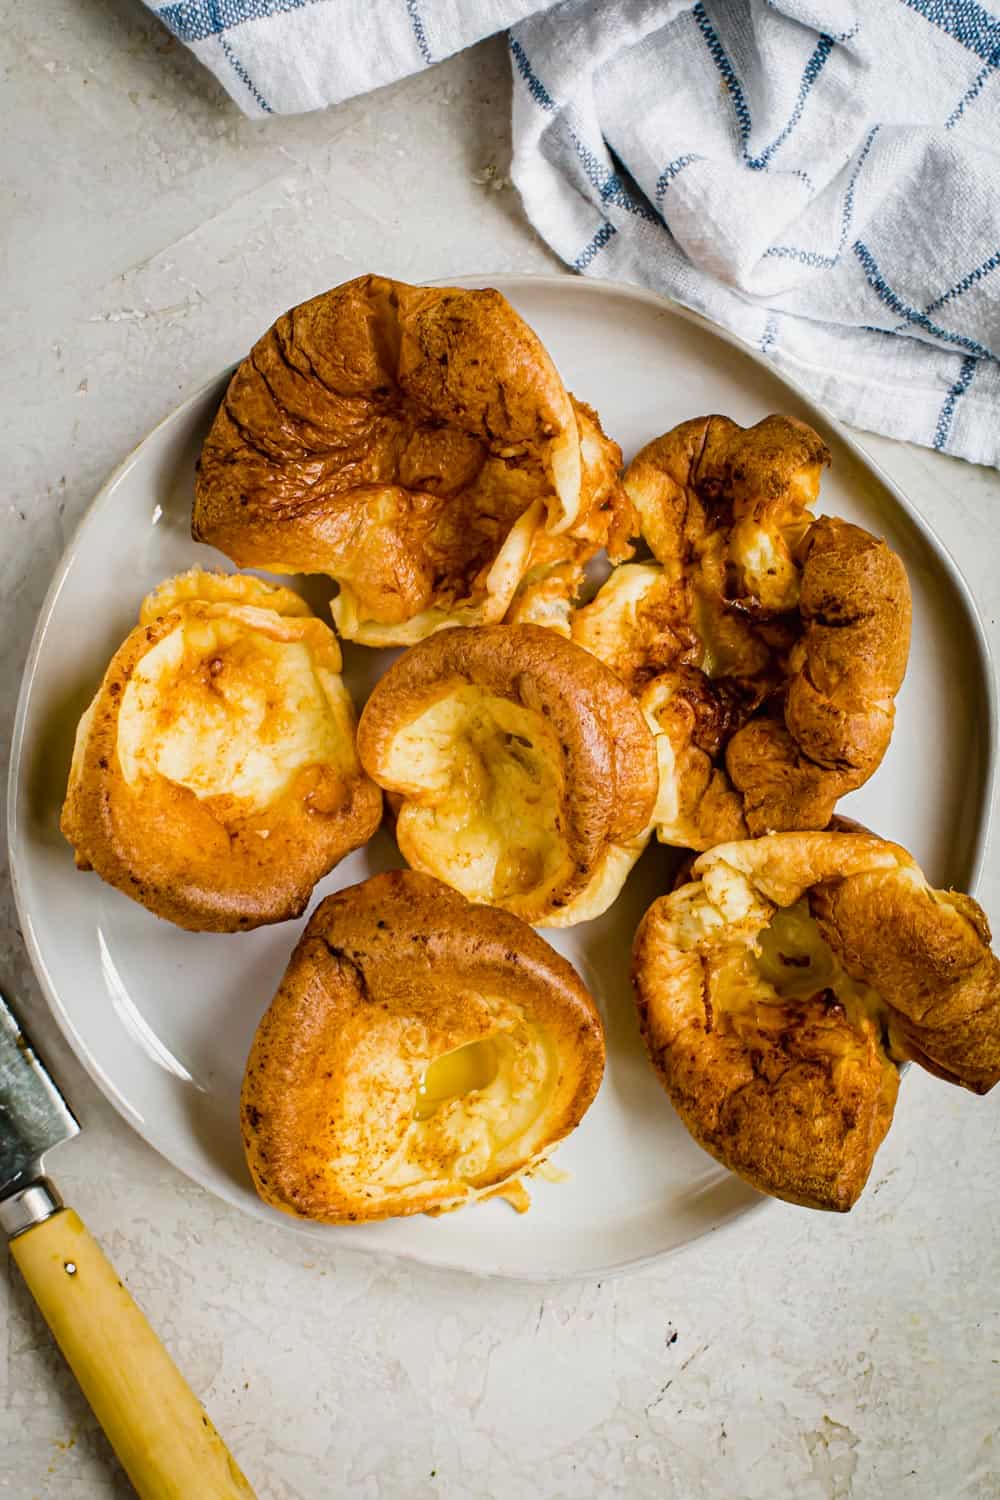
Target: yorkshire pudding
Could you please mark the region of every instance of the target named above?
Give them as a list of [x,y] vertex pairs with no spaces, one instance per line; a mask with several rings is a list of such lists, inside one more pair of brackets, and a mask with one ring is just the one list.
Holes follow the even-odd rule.
[[341,655],[335,636],[293,592],[248,576],[205,573],[197,569],[163,583],[142,605],[139,624],[116,652],[93,701],[79,723],[61,827],[81,869],[89,869],[155,913],[187,929],[232,932],[295,917],[303,911],[313,887],[342,857],[371,838],[381,819],[381,793],[363,773],[356,753],[354,709],[341,679]]
[[574,400],[581,440],[582,483],[586,502],[580,515],[566,530],[556,533],[542,526],[536,530],[527,559],[526,569],[503,620],[508,623],[533,623],[547,626],[570,638],[572,609],[585,583],[586,565],[604,548],[612,563],[621,563],[634,553],[630,540],[638,530],[637,516],[620,480],[621,449],[603,434],[596,411]]
[[1000,1079],[1000,963],[992,953],[986,916],[969,896],[932,889],[907,851],[866,832],[790,832],[719,846],[694,860],[691,881],[653,903],[639,927],[633,951],[633,976],[642,1028],[656,1072],[689,1131],[702,1147],[761,1191],[807,1206],[844,1211],[857,1200],[891,1120],[897,1091],[897,1063],[910,1058],[937,1076],[983,1094]]
[[909,646],[910,594],[902,561],[882,542],[851,523],[811,514],[828,451],[813,430],[791,417],[771,416],[747,430],[721,416],[686,422],[642,450],[625,473],[624,483],[655,561],[616,568],[593,602],[572,616],[572,638],[613,667],[636,693],[657,738],[662,790],[654,821],[663,842],[703,850],[725,840],[775,831],[825,828],[839,796],[862,785],[879,765],[891,738],[896,694],[904,676]]
[[658,780],[653,738],[634,699],[610,669],[554,631],[535,625],[501,625],[447,630],[412,648],[385,673],[366,704],[359,726],[358,747],[364,768],[398,803],[396,834],[401,853],[413,867],[437,876],[475,901],[501,906],[535,924],[562,927],[598,915],[611,904],[647,840]]
[[282,315],[235,372],[200,455],[192,526],[194,537],[219,548],[241,566],[258,566],[277,572],[326,573],[341,586],[332,610],[340,635],[372,646],[409,645],[445,625],[498,621],[504,616],[526,571],[540,565],[531,557],[538,532],[598,531],[596,552],[613,523],[613,504],[624,505],[618,484],[620,450],[603,435],[595,413],[573,402],[539,339],[498,291],[417,287],[370,274],[322,294]]
[[254,1185],[263,1200],[295,1216],[332,1222],[352,1222],[454,1208],[492,1193],[541,1162],[581,1120],[600,1086],[604,1061],[603,1030],[593,1000],[571,965],[514,915],[472,904],[434,879],[409,871],[391,871],[329,896],[315,910],[255,1036],[244,1076],[241,1106],[243,1140]]

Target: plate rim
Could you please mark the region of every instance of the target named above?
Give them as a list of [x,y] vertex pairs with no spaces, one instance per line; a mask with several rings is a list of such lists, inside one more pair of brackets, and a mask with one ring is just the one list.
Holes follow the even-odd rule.
[[[792,393],[821,423],[826,425],[899,506],[946,571],[977,646],[977,666],[989,714],[985,735],[982,808],[972,843],[970,895],[978,888],[991,838],[998,777],[997,720],[1000,699],[993,652],[978,605],[969,584],[946,543],[884,468],[831,412],[745,340],[671,298],[630,282],[577,276],[570,272],[538,274],[492,272],[425,281],[425,285],[546,289],[558,296],[568,289],[599,297],[611,295],[642,303],[687,322],[738,350]],[[105,1073],[76,1030],[50,976],[26,902],[17,855],[19,790],[22,778],[22,756],[29,701],[51,616],[83,540],[150,441],[233,373],[234,363],[197,387],[150,428],[113,469],[86,506],[64,548],[40,606],[20,680],[10,744],[5,831],[12,892],[25,947],[47,1007],[80,1065],[128,1126],[187,1179],[250,1217],[239,1195],[223,1180],[209,1184],[151,1138],[145,1122]],[[474,1265],[405,1248],[395,1249],[330,1237],[330,1248],[364,1255],[380,1263],[418,1265],[439,1272],[460,1272],[479,1279],[541,1284],[586,1282],[633,1273],[677,1255],[710,1236],[722,1235],[777,1201],[746,1187],[752,1195],[740,1209],[718,1223],[707,1225],[681,1244],[585,1270],[550,1267],[525,1272],[488,1262]],[[321,1244],[316,1228],[289,1218],[266,1221]]]

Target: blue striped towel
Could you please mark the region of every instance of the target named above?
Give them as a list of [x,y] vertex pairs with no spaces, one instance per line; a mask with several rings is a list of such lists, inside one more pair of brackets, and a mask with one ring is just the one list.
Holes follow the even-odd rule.
[[514,76],[512,175],[533,224],[566,262],[582,273],[642,283],[698,310],[754,345],[844,421],[984,463],[1000,465],[1000,15],[970,0],[572,0],[554,6],[531,0],[193,0],[155,7],[250,113],[318,108],[423,67],[498,29],[508,28]]

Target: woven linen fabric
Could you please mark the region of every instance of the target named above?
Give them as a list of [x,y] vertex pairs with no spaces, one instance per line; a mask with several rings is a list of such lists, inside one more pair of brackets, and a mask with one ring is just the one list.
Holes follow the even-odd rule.
[[970,0],[574,0],[554,6],[523,0],[192,0],[152,8],[214,71],[247,113],[315,109],[412,72],[506,27],[514,77],[512,175],[532,223],[566,263],[584,274],[639,283],[666,294],[732,330],[844,421],[990,465],[1000,461],[1000,14]]
[[323,108],[417,72],[543,9],[545,0],[171,0],[167,3],[145,0],[158,17],[210,69],[246,115],[294,114]]
[[567,262],[586,274],[635,281],[668,294],[735,332],[846,422],[993,465],[1000,459],[1000,18],[969,0],[633,0],[609,5],[572,1],[520,25],[510,39],[515,71],[513,175],[533,224]]

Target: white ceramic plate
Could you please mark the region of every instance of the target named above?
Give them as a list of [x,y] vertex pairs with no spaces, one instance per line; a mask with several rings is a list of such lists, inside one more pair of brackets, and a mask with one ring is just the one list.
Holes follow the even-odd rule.
[[[497,1201],[437,1219],[415,1218],[352,1228],[297,1226],[256,1199],[245,1168],[238,1129],[237,1094],[249,1043],[303,924],[297,921],[237,936],[191,935],[160,921],[91,875],[78,874],[57,826],[76,723],[149,587],[195,562],[230,566],[223,557],[191,541],[189,523],[194,459],[225,385],[221,376],[152,432],[101,491],[65,555],[45,603],[27,666],[14,736],[9,833],[18,905],[30,952],[55,1015],[84,1065],[124,1117],[180,1170],[250,1214],[286,1224],[317,1239],[479,1272],[535,1278],[605,1272],[671,1251],[762,1201],[693,1145],[653,1076],[638,1037],[627,977],[629,945],[641,913],[667,886],[676,856],[658,845],[645,854],[611,913],[565,934],[544,934],[576,964],[601,1006],[608,1032],[608,1070],[596,1104],[556,1159],[572,1176],[563,1184],[532,1183],[533,1209],[524,1217]],[[891,749],[874,781],[842,804],[842,809],[911,849],[935,884],[971,888],[978,873],[992,773],[993,684],[984,638],[966,588],[938,542],[841,430],[744,347],[648,293],[591,280],[502,277],[493,280],[543,338],[568,386],[596,407],[628,458],[644,442],[687,417],[719,410],[747,424],[776,409],[805,417],[824,435],[834,455],[820,506],[885,536],[907,561],[914,597],[914,644]],[[318,885],[314,899],[402,861],[384,831]],[[345,669],[358,706],[389,655],[348,646]]]

